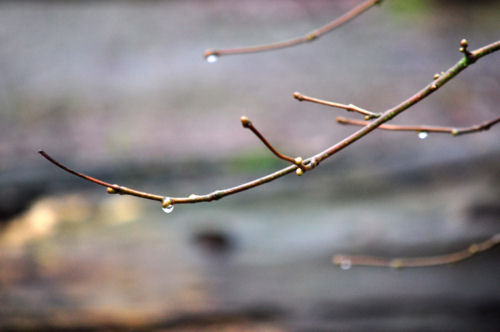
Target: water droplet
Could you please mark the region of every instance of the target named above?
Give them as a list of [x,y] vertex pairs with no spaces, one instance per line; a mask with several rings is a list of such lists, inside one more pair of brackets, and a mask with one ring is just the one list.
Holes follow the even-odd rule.
[[218,61],[218,56],[214,54],[211,54],[206,57],[206,61],[209,63],[214,63]]
[[352,266],[351,260],[346,258],[343,258],[340,263],[340,268],[343,270],[349,270]]
[[418,138],[422,140],[427,138],[428,136],[428,132],[424,131],[420,131],[419,133],[418,131]]
[[162,202],[162,210],[167,214],[172,212],[174,208],[174,206],[171,201],[170,197],[165,197]]

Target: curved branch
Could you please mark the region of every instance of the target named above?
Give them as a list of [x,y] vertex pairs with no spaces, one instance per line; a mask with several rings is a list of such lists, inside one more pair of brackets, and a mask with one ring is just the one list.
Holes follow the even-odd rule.
[[[441,75],[440,77],[409,98],[398,105],[385,111],[380,117],[365,126],[344,139],[321,152],[303,161],[304,169],[308,171],[316,167],[322,161],[365,136],[372,131],[426,97],[457,75],[471,64],[485,56],[500,49],[500,41],[496,41],[472,52],[470,52],[470,56],[465,56],[458,62]],[[204,195],[191,195],[188,197],[168,197],[150,194],[138,191],[117,185],[113,185],[72,170],[61,164],[50,157],[42,151],[39,151],[43,156],[57,166],[70,173],[100,185],[108,187],[108,193],[114,193],[127,194],[153,200],[163,201],[168,198],[168,204],[183,204],[205,202],[216,200],[226,196],[250,189],[269,182],[295,171],[299,168],[297,165],[291,165],[275,172],[249,182],[233,187],[221,190],[217,190],[211,193]]]
[[346,110],[350,112],[356,112],[365,115],[365,120],[369,120],[371,119],[380,117],[381,113],[375,113],[361,108],[357,106],[352,104],[347,104],[349,105],[328,101],[311,97],[304,95],[296,91],[293,95],[296,100],[302,101],[306,101],[320,104],[328,106],[342,109]]
[[[487,130],[496,124],[500,122],[500,117],[496,118],[482,123],[482,124],[459,128],[453,127],[428,126],[422,125],[419,126],[405,125],[383,124],[378,127],[378,129],[393,131],[410,131],[423,132],[446,133],[455,136],[477,132]],[[341,117],[337,117],[336,121],[341,124],[362,126],[366,126],[370,123],[367,121],[352,119]]]
[[344,24],[375,5],[382,2],[382,0],[367,0],[352,9],[343,15],[320,28],[311,32],[304,36],[280,42],[273,43],[249,47],[213,50],[209,49],[204,52],[204,57],[228,55],[250,53],[254,53],[290,47],[315,40],[322,35],[327,33]]
[[437,266],[451,264],[463,261],[477,254],[491,249],[500,244],[500,233],[498,233],[483,242],[470,244],[466,249],[442,255],[410,258],[386,258],[370,256],[352,255],[335,255],[332,259],[332,263],[336,265],[349,267],[354,265],[363,266],[381,267],[400,268]]
[[136,190],[115,184],[111,184],[107,182],[100,180],[79,172],[73,170],[57,161],[50,156],[44,151],[40,149],[39,154],[58,167],[72,174],[94,183],[102,186],[107,187],[107,192],[110,194],[125,194],[135,196],[142,198],[153,200],[162,201],[165,197]]
[[289,156],[285,155],[281,153],[269,143],[267,139],[258,131],[250,120],[246,116],[242,116],[240,119],[243,127],[251,130],[262,142],[272,153],[280,159],[287,161],[298,166],[304,171],[304,167],[301,162],[303,162],[301,157],[293,158]]

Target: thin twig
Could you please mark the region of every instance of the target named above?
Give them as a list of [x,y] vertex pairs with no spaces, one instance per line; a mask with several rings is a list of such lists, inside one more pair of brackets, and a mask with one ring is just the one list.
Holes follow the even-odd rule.
[[115,184],[111,184],[104,181],[100,180],[79,172],[75,171],[57,161],[50,156],[44,151],[40,150],[39,152],[42,156],[55,165],[68,172],[72,174],[94,183],[108,188],[107,191],[111,194],[125,194],[153,200],[161,201],[165,198],[162,196],[148,193],[132,189],[122,186]]
[[249,47],[213,50],[209,49],[204,52],[205,59],[211,56],[233,55],[234,54],[253,53],[267,51],[278,49],[285,48],[312,41],[340,26],[349,21],[370,8],[375,5],[382,2],[382,0],[367,0],[352,9],[343,15],[320,28],[311,32],[304,36],[280,42],[273,43]]
[[364,109],[352,104],[347,104],[349,105],[328,101],[311,97],[304,95],[296,91],[293,95],[296,100],[302,101],[306,101],[320,104],[328,106],[342,109],[346,110],[350,112],[356,112],[365,115],[365,120],[369,120],[371,119],[380,117],[381,113],[375,113]]
[[302,164],[303,161],[301,157],[293,158],[281,153],[269,143],[269,141],[258,131],[250,120],[246,116],[242,116],[240,119],[243,127],[251,130],[262,142],[272,153],[280,159],[284,160],[296,165],[304,171],[304,167]]
[[332,259],[333,264],[348,267],[356,265],[361,266],[384,267],[398,268],[423,267],[437,266],[451,264],[463,261],[477,254],[491,249],[500,244],[500,233],[498,233],[483,242],[470,244],[466,249],[442,255],[421,257],[407,258],[387,258],[370,256],[352,255],[335,255]]
[[[445,133],[450,134],[455,136],[477,132],[487,130],[496,124],[500,122],[500,117],[487,121],[481,124],[467,127],[463,127],[459,128],[453,127],[428,126],[422,125],[417,126],[409,125],[405,125],[383,124],[378,127],[378,129],[393,131],[409,131],[424,132]],[[368,125],[370,122],[366,121],[341,117],[337,117],[336,121],[341,124],[364,126]]]
[[[428,96],[457,75],[463,70],[476,61],[481,58],[500,49],[500,41],[496,41],[472,52],[470,52],[470,56],[465,56],[453,66],[445,72],[437,79],[430,83],[420,91],[396,106],[387,110],[378,118],[342,140],[321,152],[309,158],[305,159],[302,163],[308,171],[319,165],[320,162],[360,139],[386,122],[392,119],[399,114]],[[168,204],[183,204],[205,202],[209,202],[259,186],[272,181],[297,170],[298,165],[291,165],[287,167],[272,173],[249,182],[225,189],[217,190],[205,195],[191,195],[188,197],[170,197]],[[42,155],[57,166],[68,172],[100,185],[108,187],[108,192],[112,193],[117,192],[154,200],[162,201],[169,198],[138,191],[117,185],[111,185],[105,182],[85,175],[72,170],[61,164],[50,157],[41,150]]]

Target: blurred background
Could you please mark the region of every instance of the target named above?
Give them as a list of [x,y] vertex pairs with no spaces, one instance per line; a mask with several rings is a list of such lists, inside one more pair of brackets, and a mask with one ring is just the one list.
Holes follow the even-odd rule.
[[[213,203],[176,206],[172,214],[164,214],[159,203],[125,196],[109,196],[102,188],[59,170],[37,154],[39,148],[71,167],[107,181],[155,193],[176,196],[204,193],[246,182],[287,165],[274,157],[249,131],[241,128],[239,117],[246,114],[273,144],[286,154],[307,157],[324,149],[357,129],[334,123],[341,111],[292,99],[293,91],[380,112],[406,99],[460,59],[459,41],[466,37],[472,50],[499,39],[500,1],[388,0],[312,43],[272,52],[224,57],[212,65],[203,60],[204,49],[254,45],[303,35],[351,9],[361,1],[240,0],[168,1],[46,1],[2,1],[0,10],[0,329],[29,330],[122,328],[201,331],[238,330],[264,331],[363,330],[371,327],[387,330],[493,330],[500,325],[499,248],[452,266],[400,270],[358,267],[343,270],[331,264],[331,256],[338,253],[406,257],[440,254],[463,249],[500,231],[500,128],[461,137],[432,133],[423,141],[414,133],[377,131],[351,146],[300,178],[293,175]],[[467,126],[497,117],[500,100],[500,52],[479,61],[430,97],[396,118],[392,123]]]

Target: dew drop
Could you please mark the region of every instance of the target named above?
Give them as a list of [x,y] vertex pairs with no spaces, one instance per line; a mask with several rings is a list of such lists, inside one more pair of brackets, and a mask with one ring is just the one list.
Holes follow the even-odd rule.
[[418,138],[422,140],[426,139],[428,136],[428,132],[424,131],[420,131],[419,133],[418,131]]
[[166,213],[168,214],[172,212],[174,208],[174,206],[171,201],[170,197],[165,197],[162,202],[162,210]]
[[206,61],[209,63],[214,63],[218,61],[218,56],[214,54],[211,54],[206,57]]
[[351,260],[346,258],[343,258],[340,263],[340,268],[343,270],[349,270],[352,266]]

